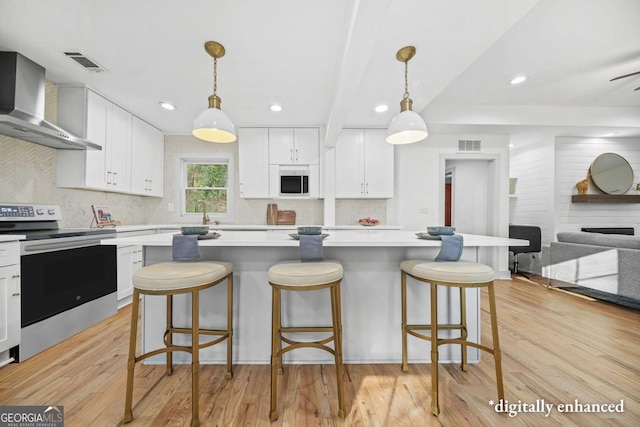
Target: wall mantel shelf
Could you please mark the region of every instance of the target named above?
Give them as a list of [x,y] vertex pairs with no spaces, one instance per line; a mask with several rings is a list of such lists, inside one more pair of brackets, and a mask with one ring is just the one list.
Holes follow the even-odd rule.
[[572,195],[572,203],[640,203],[640,195],[619,195],[597,194],[586,194],[582,195],[578,194],[579,195]]

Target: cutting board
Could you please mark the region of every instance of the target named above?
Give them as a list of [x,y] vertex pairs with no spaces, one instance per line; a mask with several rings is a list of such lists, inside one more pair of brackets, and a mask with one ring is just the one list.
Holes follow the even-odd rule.
[[277,224],[280,225],[294,225],[296,220],[296,212],[292,210],[278,210],[277,213]]

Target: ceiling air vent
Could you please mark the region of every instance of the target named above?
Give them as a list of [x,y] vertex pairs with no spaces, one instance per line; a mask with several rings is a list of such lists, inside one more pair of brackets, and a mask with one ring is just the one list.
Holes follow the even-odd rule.
[[75,61],[86,69],[95,72],[102,72],[107,70],[93,60],[79,52],[71,51],[69,52],[63,52],[66,56]]
[[458,140],[458,152],[463,152],[480,153],[481,151],[481,140]]

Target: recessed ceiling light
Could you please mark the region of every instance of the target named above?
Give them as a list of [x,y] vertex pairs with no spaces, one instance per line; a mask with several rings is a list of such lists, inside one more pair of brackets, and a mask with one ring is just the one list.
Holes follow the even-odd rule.
[[510,82],[510,84],[515,85],[522,83],[527,80],[528,76],[524,75],[520,75],[513,78]]
[[163,108],[171,111],[176,110],[177,107],[174,105],[168,102],[159,102],[159,105]]
[[384,104],[382,104],[375,107],[375,111],[378,113],[386,112],[388,109],[388,105]]
[[277,104],[273,104],[269,106],[270,110],[274,112],[278,112],[282,111],[282,106],[281,106]]

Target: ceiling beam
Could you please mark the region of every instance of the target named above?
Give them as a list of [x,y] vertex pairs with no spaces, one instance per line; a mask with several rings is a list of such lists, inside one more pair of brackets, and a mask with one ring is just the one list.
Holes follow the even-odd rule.
[[382,0],[373,2],[362,0],[354,0],[340,71],[331,108],[327,120],[324,142],[325,146],[334,147],[341,131],[350,108],[355,97],[377,43],[377,34],[391,4],[391,0]]

